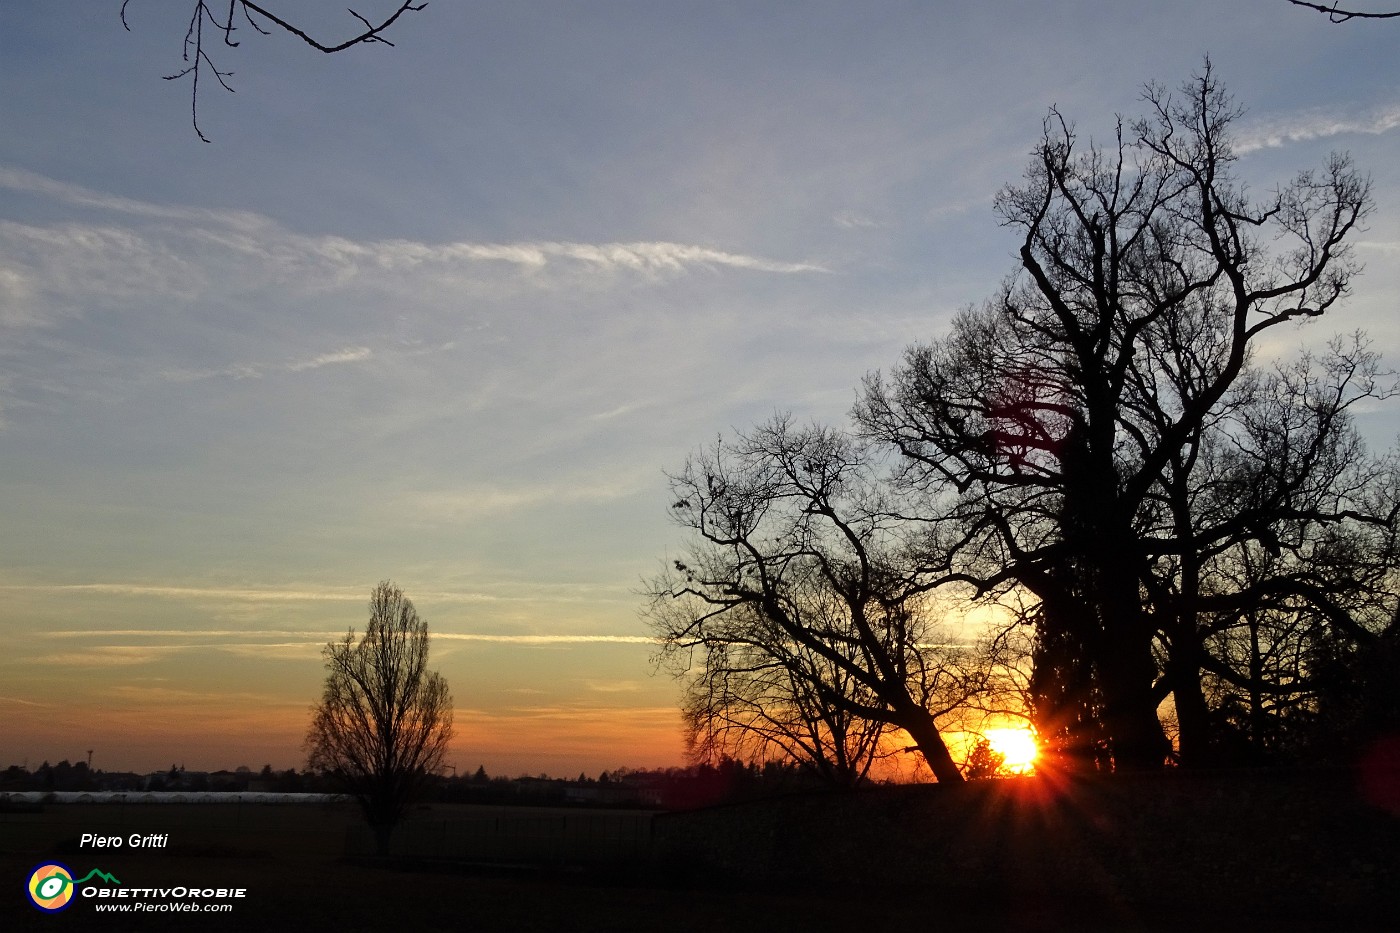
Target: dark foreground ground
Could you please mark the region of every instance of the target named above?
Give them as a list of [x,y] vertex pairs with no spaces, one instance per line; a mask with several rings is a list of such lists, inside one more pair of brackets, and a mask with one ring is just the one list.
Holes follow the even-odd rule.
[[[1042,931],[1145,930],[1400,930],[1400,818],[1360,796],[1350,775],[1328,773],[1158,778],[1069,783],[1031,778],[956,788],[898,788],[857,795],[794,798],[655,817],[645,848],[614,848],[606,859],[581,857],[576,838],[553,849],[515,850],[514,864],[478,851],[466,862],[458,835],[523,814],[544,827],[550,813],[447,806],[418,811],[412,836],[423,853],[384,862],[346,855],[357,845],[357,815],[348,807],[187,804],[167,806],[50,805],[38,813],[0,812],[0,930],[234,930],[703,931],[868,930]],[[48,859],[64,863],[80,875],[101,868],[129,887],[244,887],[248,893],[227,913],[98,914],[90,897],[55,916],[30,907],[22,888],[31,869]],[[116,835],[170,833],[166,849],[95,849],[76,845],[82,831]],[[583,818],[586,833],[611,825],[605,814]]]

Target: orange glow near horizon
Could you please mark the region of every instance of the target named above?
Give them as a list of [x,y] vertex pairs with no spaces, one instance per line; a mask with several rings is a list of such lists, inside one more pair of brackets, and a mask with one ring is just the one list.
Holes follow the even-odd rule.
[[1004,756],[1003,768],[1007,771],[1016,774],[1027,774],[1035,771],[1035,763],[1040,751],[1034,732],[1028,728],[1000,728],[986,730],[985,736],[993,751]]

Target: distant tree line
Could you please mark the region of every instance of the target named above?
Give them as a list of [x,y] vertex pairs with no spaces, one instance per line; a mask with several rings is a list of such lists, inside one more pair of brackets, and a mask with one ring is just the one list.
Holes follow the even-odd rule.
[[86,762],[71,763],[65,759],[53,765],[46,761],[32,771],[21,765],[9,765],[0,775],[0,791],[53,791],[72,792],[95,791],[128,792],[251,792],[296,793],[337,793],[337,789],[321,776],[291,768],[279,771],[266,764],[257,773],[243,765],[233,770],[191,771],[174,764],[168,770],[143,773],[90,769]]
[[[489,777],[483,765],[470,775],[431,775],[424,783],[414,803],[471,804],[666,809],[684,809],[817,790],[826,786],[819,776],[794,761],[744,762],[725,757],[712,764],[652,769],[620,767],[592,777],[582,773],[572,779],[539,775]],[[257,771],[241,766],[233,770],[190,771],[174,765],[168,770],[143,773],[89,770],[85,762],[60,761],[56,766],[45,762],[33,770],[14,764],[0,772],[0,792],[132,792],[337,794],[344,790],[331,776],[290,768],[278,770],[267,764]]]

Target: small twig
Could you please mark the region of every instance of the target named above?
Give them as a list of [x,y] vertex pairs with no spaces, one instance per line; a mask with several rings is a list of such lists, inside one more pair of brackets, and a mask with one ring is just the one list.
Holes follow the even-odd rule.
[[[163,80],[175,80],[188,75],[192,75],[192,90],[191,101],[193,126],[199,139],[207,144],[211,141],[203,133],[198,123],[197,108],[199,80],[202,64],[207,64],[221,85],[230,92],[234,90],[224,78],[232,76],[233,71],[221,72],[202,48],[202,26],[206,15],[216,28],[225,29],[226,43],[229,30],[213,17],[203,0],[198,0],[184,42],[183,60],[192,63],[186,68],[174,74],[163,76]],[[190,53],[193,44],[193,59]],[[232,12],[232,0],[230,8],[230,16]],[[238,44],[229,42],[233,47]]]
[[272,34],[270,30],[265,30],[252,19],[251,14],[244,5],[243,10],[245,18],[251,27],[261,34],[270,36]]
[[238,47],[239,43],[233,41],[231,35],[234,30],[232,24],[234,12],[237,0],[229,0],[229,8],[224,31],[224,41],[227,46],[232,47]]

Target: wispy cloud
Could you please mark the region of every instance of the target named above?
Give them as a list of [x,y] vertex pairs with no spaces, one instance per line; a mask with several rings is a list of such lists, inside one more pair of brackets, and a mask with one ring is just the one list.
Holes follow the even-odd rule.
[[214,269],[203,263],[195,252],[181,248],[177,237],[164,237],[131,227],[107,223],[64,222],[42,225],[0,219],[0,299],[0,326],[46,326],[100,306],[109,307],[117,303],[157,299],[162,303],[187,303],[209,290]]
[[[533,706],[509,707],[494,714],[481,710],[468,711],[474,717],[488,717],[501,721],[520,719],[536,719],[553,720],[563,723],[595,723],[608,726],[617,725],[620,709],[610,706],[605,707],[561,705]],[[642,719],[657,719],[669,724],[675,721],[677,713],[674,707],[629,707],[624,710],[627,717]],[[623,726],[618,732],[628,731]]]
[[482,261],[504,262],[541,269],[554,260],[569,260],[576,264],[607,272],[630,271],[648,274],[684,272],[689,267],[727,267],[773,273],[800,273],[829,271],[818,264],[778,261],[701,246],[664,241],[638,242],[616,242],[597,244],[561,241],[532,241],[502,244],[459,242],[436,245],[404,240],[389,240],[358,243],[336,238],[322,238],[312,247],[321,255],[339,261],[367,262],[386,270],[406,270],[429,264]]
[[835,225],[844,229],[869,229],[879,227],[879,223],[867,216],[854,211],[844,210],[834,214],[832,220]]
[[90,208],[150,218],[199,222],[213,221],[223,225],[251,231],[267,225],[268,221],[258,215],[247,212],[155,204],[100,192],[81,186],[57,180],[26,170],[0,165],[0,187],[27,194],[40,196],[77,207]]
[[169,638],[288,637],[301,637],[323,639],[343,636],[344,631],[251,630],[219,629],[98,629],[88,630],[72,629],[39,632],[37,637],[62,639],[83,638],[144,637]]
[[201,599],[211,598],[218,599],[268,601],[366,601],[367,590],[356,589],[292,590],[170,586],[135,583],[77,583],[73,584],[0,584],[0,591],[33,592],[64,594],[94,593],[104,595]]
[[370,349],[363,347],[352,347],[329,353],[321,354],[311,358],[288,364],[286,368],[292,372],[299,372],[336,364],[361,361],[370,358],[372,354]]
[[1289,143],[1306,141],[1348,134],[1364,134],[1377,135],[1400,127],[1400,104],[1389,104],[1364,113],[1339,113],[1333,110],[1311,110],[1264,120],[1253,121],[1242,127],[1235,141],[1235,150],[1242,154],[1265,148],[1277,148]]
[[657,640],[647,636],[603,634],[590,635],[570,634],[515,634],[511,635],[472,633],[446,633],[438,632],[433,634],[432,638],[453,641],[486,642],[508,644],[535,645],[608,644],[638,644],[655,645]]
[[[105,595],[201,600],[220,600],[266,602],[332,601],[339,602],[364,602],[368,600],[369,587],[312,589],[282,589],[178,586],[117,582],[62,584],[0,584],[0,591],[79,595],[87,593]],[[472,602],[493,601],[504,597],[480,592],[458,591],[420,591],[412,594],[417,601],[454,602]]]
[[185,650],[190,646],[140,646],[106,645],[87,648],[82,650],[40,655],[27,659],[27,663],[82,668],[129,666],[152,663],[176,652]]
[[453,522],[543,505],[557,506],[562,503],[603,502],[625,498],[647,488],[647,478],[642,475],[609,475],[602,477],[561,477],[554,481],[513,485],[482,484],[455,490],[408,492],[391,504],[399,514],[413,515],[426,522]]
[[[23,583],[0,584],[0,593],[32,594],[60,596],[103,595],[143,598],[152,597],[176,600],[246,602],[367,602],[370,587],[342,587],[320,589],[292,588],[288,589],[184,586],[151,584],[142,582],[94,582],[61,584]],[[479,590],[436,590],[414,589],[409,594],[417,604],[429,603],[570,602],[586,599],[592,601],[626,597],[629,592],[625,587],[609,584],[505,581],[491,586],[507,592],[486,592]],[[74,630],[41,633],[49,637],[63,637],[106,632],[133,634],[143,630]],[[226,634],[300,634],[296,632],[226,630]],[[198,634],[209,634],[214,630],[190,630]]]
[[0,696],[0,703],[8,703],[27,707],[44,708],[52,708],[53,704],[38,702],[14,697],[4,696]]
[[[41,632],[40,637],[55,639],[170,638],[188,639],[203,638],[258,638],[299,639],[295,641],[281,641],[252,646],[235,644],[219,645],[186,644],[161,646],[162,650],[216,647],[240,648],[249,647],[289,648],[307,644],[323,644],[329,639],[344,637],[344,631],[328,631],[200,629],[98,629],[90,630],[70,629]],[[435,631],[430,634],[434,640],[528,645],[604,644],[655,644],[655,639],[645,636],[621,634],[514,634],[448,632]],[[125,646],[108,646],[105,650],[137,651]]]
[[276,643],[218,644],[209,647],[224,654],[245,658],[252,658],[265,661],[279,661],[302,662],[319,659],[326,643],[332,639],[326,639]]
[[585,680],[584,684],[590,691],[607,694],[620,693],[633,693],[642,691],[642,686],[638,681],[630,680],[607,681]]
[[[90,645],[34,656],[27,662],[45,665],[93,668],[149,664],[178,655],[217,653],[273,661],[303,661],[315,659],[324,645],[343,636],[343,632],[259,632],[179,630],[97,630],[46,632],[41,635],[76,642],[92,640],[119,643]],[[267,635],[275,635],[284,640],[266,641]],[[209,640],[229,638],[240,639],[235,641]],[[161,643],[174,638],[175,643]]]
[[[41,298],[70,310],[88,305],[82,296],[175,296],[190,300],[209,290],[257,287],[259,283],[317,291],[346,286],[361,277],[433,272],[454,281],[464,276],[490,277],[490,267],[504,264],[545,285],[544,273],[553,270],[573,281],[582,276],[634,275],[649,279],[701,270],[729,269],[784,275],[828,272],[817,263],[781,260],[704,245],[663,240],[592,243],[543,239],[501,243],[465,241],[431,242],[407,239],[356,239],[333,234],[308,234],[288,229],[272,219],[247,212],[155,204],[98,192],[23,170],[0,166],[0,186],[96,213],[96,218],[43,225],[0,220],[0,297],[30,299],[4,312],[4,323],[32,323],[44,316],[29,306]],[[212,375],[256,376],[262,367],[217,370]]]
[[242,709],[252,705],[287,709],[290,705],[285,698],[270,694],[247,692],[233,692],[213,694],[196,690],[166,687],[158,687],[130,684],[123,684],[112,687],[108,696],[128,704],[149,704],[164,707],[185,706],[190,704],[213,705],[228,709]]
[[631,402],[600,412],[595,413],[588,416],[590,421],[606,421],[610,420],[654,407],[655,402]]
[[162,371],[158,376],[163,380],[173,382],[187,382],[213,378],[253,379],[260,378],[270,372],[298,373],[331,365],[365,361],[373,356],[371,349],[364,347],[348,347],[332,352],[320,354],[310,358],[275,364],[251,363],[199,370],[176,369]]

